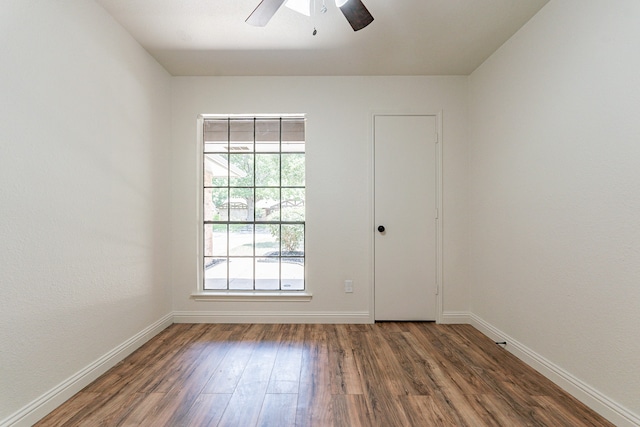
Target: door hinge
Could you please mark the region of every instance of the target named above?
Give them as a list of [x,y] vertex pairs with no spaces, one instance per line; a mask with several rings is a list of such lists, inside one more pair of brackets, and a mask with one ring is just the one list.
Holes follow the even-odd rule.
[[436,143],[439,143],[439,134],[437,131],[435,134]]
[[439,219],[439,210],[440,209],[436,208],[435,213],[435,219]]
[[438,295],[439,293],[439,285],[436,285],[436,290],[435,294]]

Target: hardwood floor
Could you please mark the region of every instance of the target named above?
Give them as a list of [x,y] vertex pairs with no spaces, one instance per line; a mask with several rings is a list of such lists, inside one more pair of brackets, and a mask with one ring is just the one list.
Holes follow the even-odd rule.
[[39,422],[36,426],[278,426],[384,426],[608,426],[612,425],[470,326],[395,322],[370,325],[224,324],[175,324],[168,328]]

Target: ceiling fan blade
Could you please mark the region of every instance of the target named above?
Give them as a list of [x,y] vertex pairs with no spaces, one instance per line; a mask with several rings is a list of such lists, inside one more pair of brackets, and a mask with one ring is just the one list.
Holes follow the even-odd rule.
[[251,14],[246,20],[247,23],[254,26],[262,27],[266,26],[273,16],[286,0],[262,0]]
[[374,19],[361,0],[348,0],[346,3],[339,7],[345,17],[354,30],[357,31],[369,25]]

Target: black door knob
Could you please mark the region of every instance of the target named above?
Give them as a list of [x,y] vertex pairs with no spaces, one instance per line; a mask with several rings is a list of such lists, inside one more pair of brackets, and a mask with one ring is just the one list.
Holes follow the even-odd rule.
[[385,231],[385,227],[381,225],[379,226],[378,226],[377,230],[382,233],[383,232]]

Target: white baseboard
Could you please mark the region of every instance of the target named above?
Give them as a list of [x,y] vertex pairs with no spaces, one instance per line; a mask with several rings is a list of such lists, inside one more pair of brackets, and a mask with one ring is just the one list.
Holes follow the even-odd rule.
[[8,417],[0,421],[0,427],[23,427],[31,426],[70,398],[123,359],[173,323],[173,314],[169,313],[154,323],[121,344],[75,374]]
[[487,322],[475,314],[469,313],[469,323],[485,335],[494,340],[507,342],[505,349],[536,370],[586,405],[619,427],[640,427],[640,417],[617,403],[555,364]]
[[440,323],[443,324],[470,324],[471,317],[469,312],[458,312],[452,311],[450,312],[443,312],[441,316]]
[[256,312],[252,311],[242,312],[236,311],[218,312],[202,311],[198,312],[190,311],[177,311],[173,313],[175,323],[314,323],[337,324],[354,324],[373,323],[373,319],[369,312],[355,312],[351,313],[337,312],[282,312],[278,313],[270,312]]

